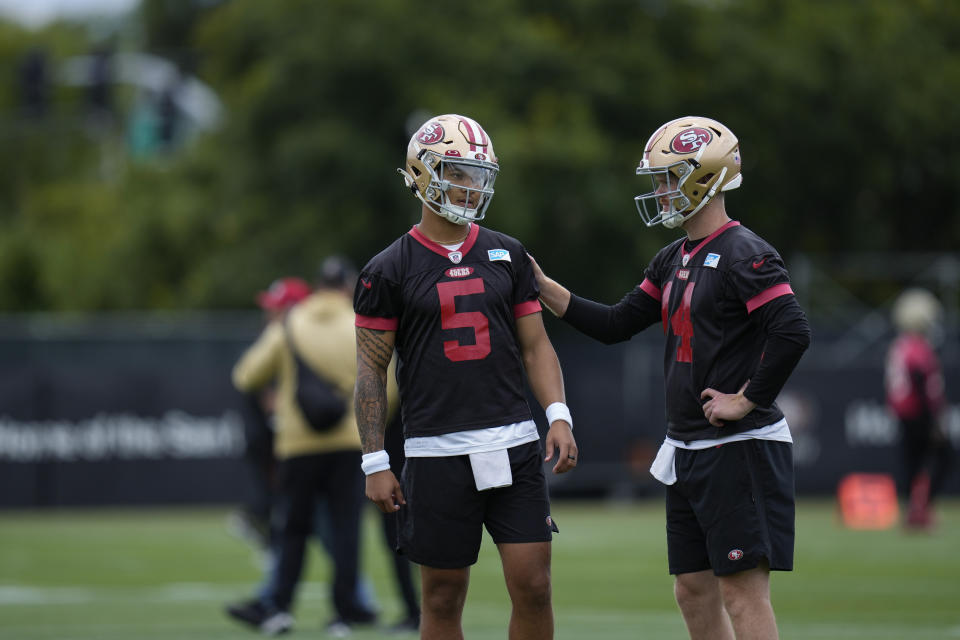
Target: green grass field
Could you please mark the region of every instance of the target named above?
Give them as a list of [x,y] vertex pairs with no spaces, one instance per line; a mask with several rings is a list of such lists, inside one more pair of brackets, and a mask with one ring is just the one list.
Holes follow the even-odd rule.
[[[0,639],[143,640],[155,639],[208,640],[258,637],[225,617],[223,603],[246,598],[260,575],[255,554],[247,544],[227,533],[227,509],[103,510],[0,513]],[[909,535],[900,530],[854,531],[839,527],[832,500],[802,501],[798,507],[798,539],[795,572],[773,575],[773,597],[783,639],[874,639],[923,640],[960,638],[960,500],[941,504],[939,528],[931,534]],[[681,639],[687,636],[672,596],[672,580],[666,573],[662,505],[657,499],[626,504],[555,501],[554,510],[561,532],[555,539],[553,567],[557,639]],[[475,565],[464,618],[467,639],[505,639],[509,607],[495,548],[486,537],[479,564]],[[330,615],[324,583],[328,569],[325,559],[314,550],[296,613],[296,636],[323,638],[322,624]],[[367,514],[365,571],[373,582],[385,621],[393,621],[399,614],[373,507]],[[358,640],[384,637],[381,631],[368,630],[352,634]]]

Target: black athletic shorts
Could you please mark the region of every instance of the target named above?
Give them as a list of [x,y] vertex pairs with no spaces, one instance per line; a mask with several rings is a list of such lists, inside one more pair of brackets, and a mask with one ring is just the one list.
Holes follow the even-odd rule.
[[406,503],[399,511],[398,551],[416,563],[435,568],[463,568],[476,563],[482,539],[482,526],[486,528],[495,543],[549,542],[555,529],[552,521],[539,440],[510,448],[509,453],[513,482],[511,486],[477,491],[468,455],[445,457],[407,457],[401,481]]
[[744,440],[702,450],[677,449],[675,462],[678,481],[667,487],[666,511],[669,572],[674,575],[711,569],[718,577],[754,568],[765,558],[771,570],[793,570],[795,500],[792,447],[790,443],[765,440]]

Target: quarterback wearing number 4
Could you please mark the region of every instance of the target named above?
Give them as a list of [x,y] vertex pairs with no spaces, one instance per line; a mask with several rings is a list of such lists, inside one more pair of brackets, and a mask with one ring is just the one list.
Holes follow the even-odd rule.
[[615,305],[608,306],[580,298],[535,268],[544,304],[577,329],[607,344],[621,341],[654,324],[662,326],[666,339],[664,358],[667,435],[650,472],[666,486],[668,568],[675,577],[675,595],[692,639],[778,638],[769,587],[769,570],[792,570],[794,538],[794,503],[791,435],[784,416],[774,401],[811,340],[808,323],[794,296],[783,261],[771,245],[727,215],[723,194],[741,185],[741,163],[738,139],[724,124],[704,117],[683,117],[661,126],[647,142],[637,174],[651,178],[650,191],[634,198],[645,224],[684,229],[686,235],[663,248],[651,261],[640,284]]
[[[407,186],[421,203],[421,222],[370,261],[360,274],[355,295],[358,372],[355,402],[362,444],[367,496],[384,512],[399,511],[399,550],[421,566],[422,604],[421,638],[443,640],[462,638],[461,617],[467,591],[470,565],[476,563],[484,526],[499,550],[512,607],[509,636],[512,640],[553,638],[550,574],[550,542],[556,527],[551,516],[538,433],[525,393],[525,376],[549,420],[545,461],[554,461],[553,473],[564,473],[576,467],[577,452],[558,359],[545,332],[532,264],[522,245],[511,237],[479,226],[492,197],[499,167],[490,137],[476,121],[459,115],[444,115],[429,119],[411,138],[402,174]],[[392,474],[383,445],[387,366],[396,350],[406,461],[400,481]]]

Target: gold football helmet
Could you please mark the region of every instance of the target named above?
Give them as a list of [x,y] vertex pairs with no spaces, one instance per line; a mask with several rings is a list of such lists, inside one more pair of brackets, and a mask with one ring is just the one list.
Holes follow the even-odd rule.
[[892,319],[894,324],[900,331],[933,334],[937,331],[943,315],[943,308],[938,299],[928,290],[919,288],[909,288],[900,294],[895,301],[892,310]]
[[408,188],[435,213],[457,224],[465,224],[483,219],[494,193],[493,187],[499,168],[491,139],[476,121],[460,115],[447,114],[431,118],[418,129],[408,144],[405,167],[398,170],[403,176]]
[[[634,197],[640,215],[648,227],[662,224],[668,228],[676,228],[700,211],[717,193],[738,188],[742,182],[741,161],[738,140],[731,130],[719,122],[705,117],[689,116],[673,120],[661,126],[648,140],[636,174],[652,177],[652,191]],[[669,206],[663,206],[661,200],[669,197]]]

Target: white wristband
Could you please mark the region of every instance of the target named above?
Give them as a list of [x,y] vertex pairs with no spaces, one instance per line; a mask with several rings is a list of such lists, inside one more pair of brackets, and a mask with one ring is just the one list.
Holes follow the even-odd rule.
[[389,456],[385,450],[380,450],[371,453],[363,454],[361,467],[366,476],[371,474],[390,469]]
[[572,416],[566,404],[561,402],[554,402],[545,409],[545,412],[548,424],[552,424],[555,420],[563,420],[567,422],[572,430]]

